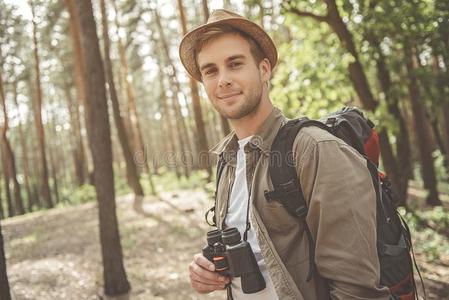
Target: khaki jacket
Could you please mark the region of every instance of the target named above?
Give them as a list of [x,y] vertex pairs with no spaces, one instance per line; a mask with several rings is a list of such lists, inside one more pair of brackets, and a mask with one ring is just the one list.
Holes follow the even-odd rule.
[[[306,283],[309,265],[307,236],[302,223],[290,215],[278,201],[267,202],[264,196],[264,191],[273,189],[268,172],[269,151],[278,130],[287,120],[275,107],[262,126],[245,147],[248,190],[251,194],[250,222],[255,232],[270,275],[279,299],[313,300],[329,298],[329,292],[332,299],[389,299],[389,290],[385,287],[379,287],[380,270],[376,247],[376,204],[375,193],[365,159],[355,150],[336,137],[317,127],[308,127],[301,130],[295,140],[293,148],[297,164],[296,169],[309,210],[306,220],[316,243],[315,263],[322,278],[318,276]],[[223,229],[229,199],[234,179],[238,145],[235,133],[231,133],[210,151],[222,156],[226,162],[217,191],[216,219],[218,228]],[[330,291],[325,290],[322,277],[326,279]]]

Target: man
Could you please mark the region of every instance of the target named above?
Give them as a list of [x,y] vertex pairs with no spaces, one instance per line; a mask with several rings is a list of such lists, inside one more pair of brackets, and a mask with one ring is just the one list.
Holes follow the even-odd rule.
[[[269,79],[277,61],[276,47],[270,37],[256,24],[234,13],[224,10],[215,10],[207,23],[189,32],[183,39],[180,45],[181,61],[190,75],[203,84],[210,101],[217,111],[229,120],[234,130],[211,151],[222,157],[225,164],[218,187],[215,215],[218,228],[237,227],[243,236],[245,231],[267,285],[265,289],[255,294],[243,294],[239,277],[231,279],[231,288],[234,299],[389,299],[389,288],[379,286],[380,273],[376,245],[376,204],[375,193],[365,161],[355,150],[327,132],[316,127],[308,127],[301,130],[297,136],[292,150],[295,154],[296,169],[308,207],[307,223],[315,241],[315,262],[317,270],[311,280],[306,280],[309,269],[308,242],[302,223],[290,215],[278,201],[266,201],[263,191],[273,189],[268,170],[270,148],[279,129],[287,120],[278,109],[273,107],[269,97]],[[215,273],[213,264],[197,253],[189,267],[191,286],[201,294],[224,289],[230,280]]]

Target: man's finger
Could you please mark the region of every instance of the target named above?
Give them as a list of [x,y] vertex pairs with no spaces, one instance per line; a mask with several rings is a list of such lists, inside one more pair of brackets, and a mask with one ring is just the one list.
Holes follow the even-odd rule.
[[192,281],[191,284],[192,286],[197,292],[202,293],[208,293],[217,290],[221,290],[225,288],[225,286],[223,285],[215,285],[207,284],[200,282],[196,281]]
[[204,283],[211,284],[216,284],[224,282],[223,280],[220,280],[220,278],[225,278],[217,273],[209,271],[205,269],[199,265],[194,261],[189,265],[189,273],[199,280]]
[[210,271],[215,271],[215,267],[213,263],[211,262],[201,254],[196,254],[194,257],[194,261],[200,266],[204,268],[209,270]]
[[193,269],[190,273],[189,275],[192,281],[197,281],[206,284],[210,284],[221,285],[229,283],[229,278],[222,276],[219,275],[215,273],[209,274],[208,272],[210,271],[203,270]]

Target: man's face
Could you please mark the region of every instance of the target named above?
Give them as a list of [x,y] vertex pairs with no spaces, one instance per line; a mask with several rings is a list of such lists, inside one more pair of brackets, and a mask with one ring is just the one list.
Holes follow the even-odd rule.
[[220,36],[206,44],[199,53],[197,59],[198,64],[202,77],[204,86],[209,99],[217,111],[224,117],[230,119],[240,119],[250,114],[256,110],[261,100],[263,89],[267,89],[265,83],[269,79],[270,73],[270,65],[267,59],[264,59],[258,66],[250,52],[250,45],[244,38],[236,34],[228,33]]

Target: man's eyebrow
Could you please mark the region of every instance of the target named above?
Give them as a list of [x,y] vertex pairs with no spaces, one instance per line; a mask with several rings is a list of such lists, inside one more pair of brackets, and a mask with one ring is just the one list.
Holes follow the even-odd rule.
[[215,66],[215,64],[213,63],[209,63],[205,64],[201,66],[200,67],[200,71],[202,71],[207,68]]
[[227,62],[238,59],[242,59],[245,58],[245,55],[240,54],[238,55],[234,55],[230,57],[229,56],[226,60]]
[[[227,58],[226,57],[226,62],[232,61],[238,59],[244,59],[246,56],[242,54],[237,54],[239,55],[234,55]],[[215,66],[217,64],[211,63],[207,63],[201,66],[200,67],[200,72],[204,70],[205,69]]]

